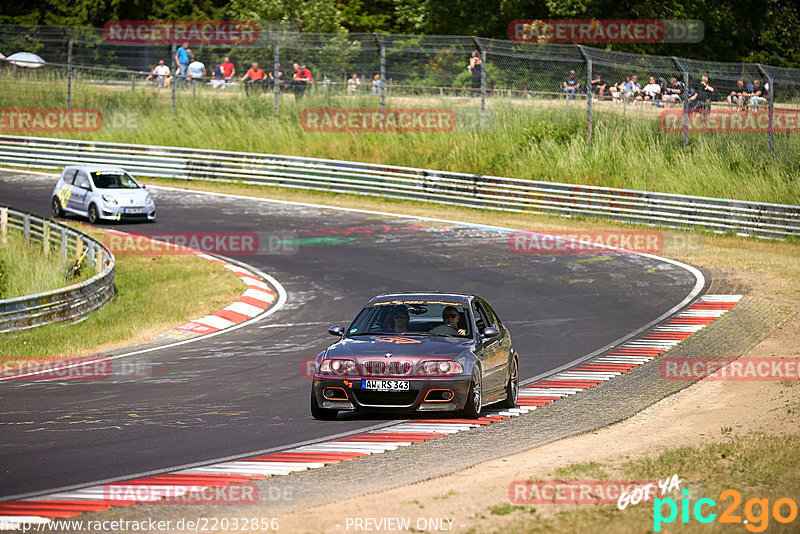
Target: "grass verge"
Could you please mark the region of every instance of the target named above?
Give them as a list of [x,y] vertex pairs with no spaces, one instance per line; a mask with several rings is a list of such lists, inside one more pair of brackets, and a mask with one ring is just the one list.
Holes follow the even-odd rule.
[[[661,527],[661,532],[728,532],[737,526],[719,522],[722,512],[730,507],[739,529],[751,532],[797,532],[798,518],[787,524],[780,523],[773,514],[773,506],[779,499],[790,498],[797,505],[800,492],[800,473],[797,469],[797,460],[800,456],[800,435],[766,435],[752,434],[731,435],[724,439],[705,446],[667,448],[656,454],[613,465],[603,465],[604,476],[594,478],[600,480],[662,480],[677,474],[682,481],[681,488],[689,488],[688,502],[691,507],[686,524],[681,521],[681,494],[677,491],[667,495],[677,502],[678,515],[672,522]],[[497,515],[517,514],[515,520],[496,532],[523,534],[559,532],[654,532],[654,503],[644,503],[619,510],[615,504],[593,505],[537,505],[532,517],[530,507],[520,506],[490,507],[486,513]],[[716,513],[716,520],[707,524],[699,523],[693,515],[694,506],[699,498],[713,499],[717,506],[712,509],[706,504],[702,510],[703,514]],[[738,491],[742,501],[736,504],[733,496],[719,496],[728,489]],[[784,518],[790,515],[789,504],[783,504],[780,511]],[[765,510],[761,504],[749,503],[750,499],[767,500]],[[663,505],[663,516],[668,517],[668,505]]]
[[[657,107],[641,106],[622,113],[619,106],[604,104],[596,106],[592,145],[586,145],[586,108],[579,102],[491,98],[487,104],[487,124],[481,128],[477,98],[389,97],[388,107],[449,107],[456,111],[456,129],[449,132],[362,133],[305,131],[300,125],[301,111],[308,108],[373,108],[379,104],[375,97],[350,97],[342,95],[309,95],[299,105],[290,94],[282,97],[278,113],[273,111],[271,95],[247,98],[240,91],[213,91],[201,86],[193,100],[191,91],[178,91],[176,113],[172,113],[171,92],[142,86],[133,91],[125,88],[80,84],[73,87],[72,107],[101,109],[108,120],[99,132],[49,134],[66,138],[283,154],[360,161],[548,181],[555,181],[800,205],[800,193],[795,178],[800,170],[800,142],[795,135],[777,134],[774,158],[768,155],[767,134],[692,134],[692,144],[686,148],[681,134],[661,131]],[[0,95],[8,107],[64,107],[65,86],[59,81],[13,80],[0,80]],[[114,114],[133,113],[134,120],[113,120]]]
[[0,300],[9,299],[53,290],[84,281],[93,275],[88,269],[84,269],[80,276],[73,279],[67,280],[64,274],[65,265],[61,265],[59,252],[51,249],[49,257],[43,257],[42,244],[34,242],[26,243],[21,233],[10,229],[7,235],[7,244],[0,244]]
[[[19,332],[0,335],[0,362],[37,361],[89,354],[148,340],[157,334],[182,322],[214,312],[236,300],[245,288],[236,275],[216,263],[195,256],[177,255],[150,256],[136,255],[118,255],[115,280],[116,294],[114,299],[80,323],[72,324],[54,324]],[[102,242],[104,232],[80,228]]]

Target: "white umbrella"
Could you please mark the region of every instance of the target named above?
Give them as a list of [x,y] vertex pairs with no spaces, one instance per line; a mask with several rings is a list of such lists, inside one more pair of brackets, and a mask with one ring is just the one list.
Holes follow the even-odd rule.
[[26,52],[18,52],[6,58],[7,61],[15,65],[20,67],[37,68],[42,66],[46,63],[44,59],[35,54]]

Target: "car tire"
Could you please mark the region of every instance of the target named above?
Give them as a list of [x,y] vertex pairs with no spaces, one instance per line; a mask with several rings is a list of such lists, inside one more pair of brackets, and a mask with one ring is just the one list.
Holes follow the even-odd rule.
[[51,212],[53,217],[56,218],[63,217],[65,213],[63,209],[60,201],[58,197],[53,197],[51,205]]
[[473,374],[469,389],[467,401],[463,410],[462,410],[463,417],[474,419],[479,418],[482,407],[482,382],[479,368],[472,373]]
[[518,362],[516,356],[512,360],[511,367],[509,373],[509,378],[505,388],[506,396],[505,400],[498,404],[502,408],[512,408],[516,407],[519,393],[519,381]]
[[328,409],[320,407],[317,402],[316,396],[312,390],[311,399],[311,413],[313,418],[319,420],[328,421],[335,420],[338,414],[338,410]]
[[98,210],[95,204],[90,204],[88,210],[88,222],[91,224],[96,224],[99,219],[99,215]]

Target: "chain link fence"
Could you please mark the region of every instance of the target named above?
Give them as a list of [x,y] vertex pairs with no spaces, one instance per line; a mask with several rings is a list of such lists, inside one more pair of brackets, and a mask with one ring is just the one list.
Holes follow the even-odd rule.
[[[323,101],[339,107],[333,97],[346,96],[362,97],[361,105],[379,108],[442,105],[457,105],[479,125],[485,123],[495,104],[537,106],[586,111],[586,133],[589,143],[595,128],[629,114],[657,119],[667,109],[683,109],[683,143],[690,144],[689,113],[700,110],[764,112],[769,116],[769,130],[752,138],[761,139],[769,151],[797,150],[783,140],[789,135],[772,126],[775,110],[800,110],[800,70],[748,63],[722,63],[663,56],[622,53],[578,45],[519,43],[505,40],[460,36],[365,34],[320,34],[300,33],[262,24],[257,41],[246,44],[190,44],[194,57],[205,65],[205,72],[195,79],[177,74],[176,51],[180,44],[109,44],[99,28],[0,25],[0,53],[31,52],[45,60],[39,68],[28,68],[6,61],[1,64],[6,91],[23,81],[31,82],[17,101],[35,107],[93,105],[89,87],[101,87],[108,93],[99,107],[134,110],[147,108],[152,91],[168,92],[173,112],[180,106],[190,106],[199,94],[224,98],[260,98],[265,110],[296,102],[302,107],[305,95],[310,105]],[[727,100],[740,79],[749,85],[757,81],[764,90],[762,99]],[[270,76],[247,92],[253,82],[241,79],[254,61]],[[235,66],[235,73],[227,79],[214,79],[214,70],[227,56]],[[293,82],[294,64],[304,65],[313,72],[314,83]],[[705,93],[700,106],[695,95],[706,75],[714,94]],[[151,73],[161,59],[169,69],[169,74],[160,77]],[[659,87],[659,93],[644,94],[646,84]]]

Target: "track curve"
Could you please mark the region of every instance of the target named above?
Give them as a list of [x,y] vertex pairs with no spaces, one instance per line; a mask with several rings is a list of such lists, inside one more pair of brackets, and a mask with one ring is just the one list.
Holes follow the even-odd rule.
[[[147,360],[162,371],[158,375],[96,381],[0,383],[2,441],[0,459],[0,499],[109,480],[260,451],[278,449],[340,433],[389,423],[388,419],[365,416],[332,422],[313,421],[307,408],[309,382],[302,377],[302,362],[328,345],[327,325],[349,320],[368,299],[380,292],[428,290],[478,293],[488,300],[510,328],[520,359],[520,374],[523,379],[546,373],[636,331],[683,301],[697,286],[697,278],[686,268],[651,257],[624,254],[603,256],[514,254],[508,248],[508,234],[487,228],[368,213],[156,188],[151,190],[159,210],[159,222],[154,225],[113,225],[128,232],[259,232],[262,240],[268,236],[297,235],[300,245],[296,253],[234,257],[276,277],[288,291],[288,303],[265,321],[194,343],[150,352]],[[5,203],[45,215],[55,178],[0,170],[0,197]]]

